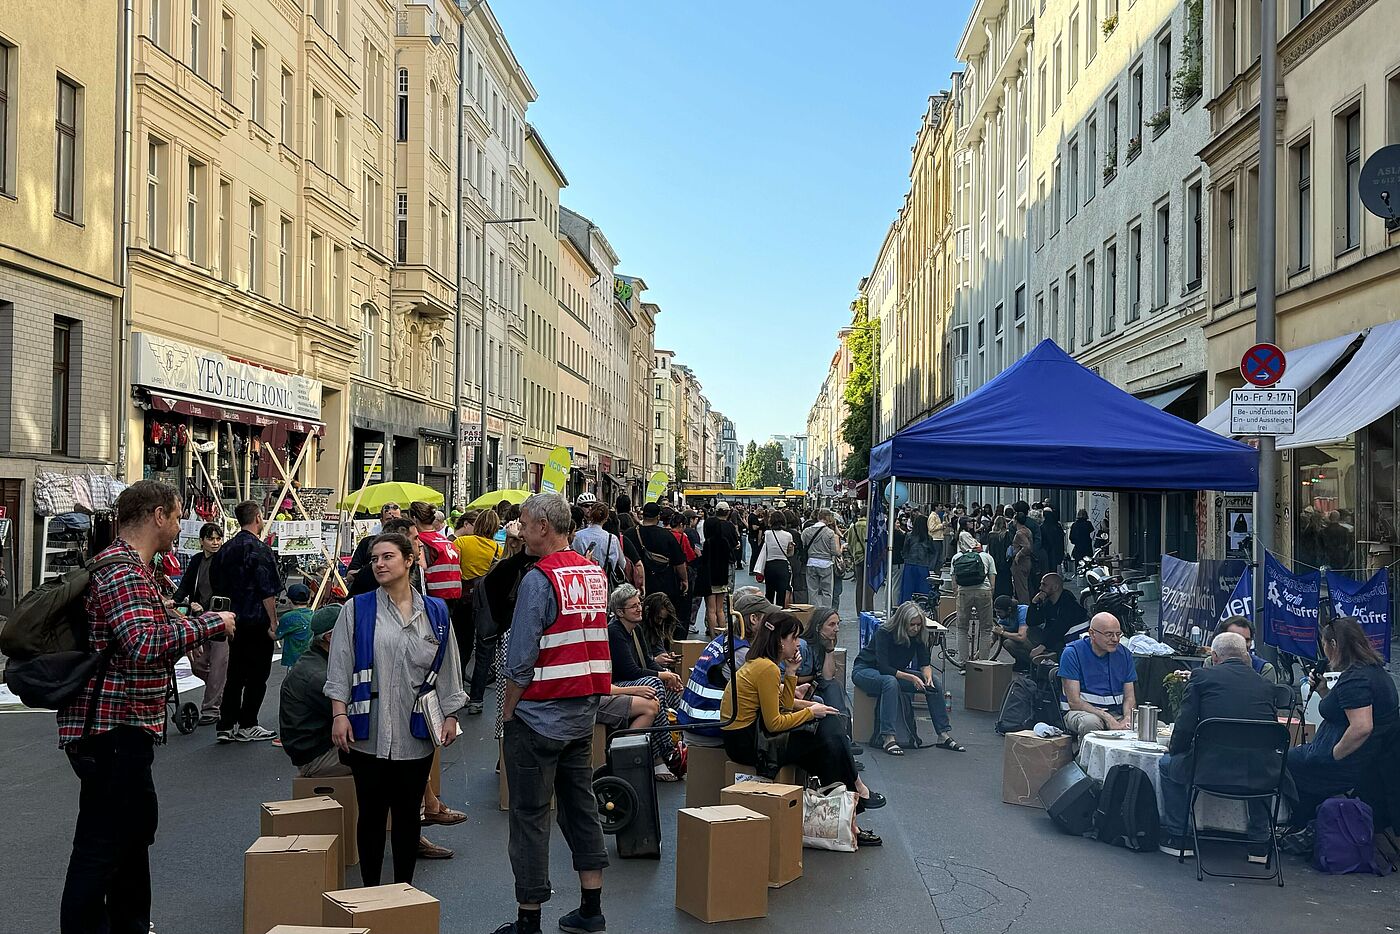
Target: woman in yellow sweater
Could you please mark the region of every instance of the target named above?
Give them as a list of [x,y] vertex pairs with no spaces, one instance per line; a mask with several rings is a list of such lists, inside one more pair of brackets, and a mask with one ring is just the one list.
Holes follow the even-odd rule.
[[801,730],[790,734],[777,765],[795,764],[826,784],[839,782],[858,794],[857,812],[884,806],[885,797],[868,789],[858,776],[842,717],[836,709],[827,705],[795,698],[796,672],[800,662],[799,641],[802,627],[799,619],[790,613],[778,612],[769,615],[758,629],[744,665],[740,667],[730,688],[725,691],[721,706],[722,722],[729,720],[737,706],[737,716],[723,727],[727,755],[737,763],[755,764],[759,728],[770,734],[787,732],[816,719],[816,731]]

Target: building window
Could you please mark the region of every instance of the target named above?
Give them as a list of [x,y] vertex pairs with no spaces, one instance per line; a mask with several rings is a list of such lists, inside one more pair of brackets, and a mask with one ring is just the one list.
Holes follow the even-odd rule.
[[1076,332],[1078,317],[1078,281],[1077,274],[1073,269],[1066,273],[1066,323],[1067,335],[1065,348],[1071,352],[1075,349],[1077,340]]
[[292,220],[284,216],[280,220],[278,251],[278,268],[279,300],[280,304],[290,307],[292,303],[292,247],[294,226]]
[[251,119],[260,126],[265,125],[265,101],[264,72],[266,56],[266,49],[262,42],[254,36],[251,43],[250,66],[250,97]]
[[1063,43],[1057,40],[1053,49],[1052,67],[1054,72],[1053,77],[1053,89],[1052,112],[1057,112],[1061,104],[1063,96],[1063,78],[1064,70]]
[[976,329],[976,345],[979,352],[985,348],[986,340],[986,318],[978,318]]
[[1241,263],[1241,294],[1251,291],[1256,287],[1257,263],[1259,252],[1258,242],[1259,170],[1257,165],[1247,171],[1244,199],[1239,216],[1240,220],[1239,252]]
[[60,76],[57,81],[56,128],[56,197],[55,212],[61,217],[71,220],[77,220],[77,206],[80,200],[79,190],[80,178],[76,171],[80,144],[80,91],[77,85]]
[[250,291],[262,295],[263,283],[262,229],[264,205],[256,199],[250,199],[248,203],[248,286]]
[[396,140],[400,142],[408,140],[409,90],[409,74],[407,69],[398,69],[398,84],[396,104]]
[[377,378],[379,317],[376,309],[371,305],[365,304],[362,309],[361,341],[359,375],[364,378],[372,379]]
[[201,12],[201,0],[190,0],[189,47],[189,68],[197,75],[204,76],[203,66],[204,66],[202,46],[203,36]]
[[1004,331],[1004,303],[999,302],[994,306],[993,329],[994,334],[999,340],[1002,336]]
[[1058,344],[1062,345],[1062,338],[1060,326],[1060,288],[1058,282],[1051,284],[1050,295],[1050,319],[1048,323],[1048,336]]
[[[1170,117],[1172,82],[1172,38],[1169,30],[1158,40],[1156,56],[1156,82],[1155,109],[1157,114],[1165,114],[1168,121]],[[1166,125],[1159,125],[1160,130]]]
[[[1400,144],[1400,72],[1388,78],[1386,85],[1387,128],[1387,144]],[[4,129],[0,129],[1,134]]]
[[346,254],[346,250],[338,245],[332,245],[332,252],[330,303],[327,318],[337,325],[343,324],[343,318],[340,313],[345,306],[345,298],[344,291],[346,286],[348,273]]
[[320,318],[324,317],[324,294],[323,279],[325,267],[324,246],[324,236],[312,230],[309,240],[307,291],[310,311],[313,316]]
[[185,255],[193,265],[203,266],[206,264],[203,247],[204,237],[204,209],[202,195],[204,187],[205,166],[191,158],[187,164],[187,173],[185,225],[186,229]]
[[1107,99],[1106,108],[1105,168],[1116,168],[1119,163],[1119,145],[1120,137],[1119,133],[1120,111],[1118,94],[1114,93]]
[[1068,170],[1068,197],[1069,201],[1068,218],[1076,217],[1079,205],[1080,149],[1078,138],[1071,140],[1068,152],[1068,159],[1069,163]]
[[1079,15],[1077,11],[1070,17],[1067,44],[1067,59],[1066,66],[1068,71],[1067,80],[1067,85],[1071,90],[1077,82],[1079,40],[1080,24]]
[[221,13],[220,28],[220,91],[224,102],[232,103],[233,99],[235,28],[233,16],[225,9]]
[[15,119],[19,108],[12,106],[13,100],[12,89],[17,87],[15,47],[0,41],[0,192],[13,195],[14,163],[13,141],[15,137]]
[[1046,180],[1043,175],[1038,181],[1036,208],[1033,219],[1032,241],[1036,250],[1041,249],[1044,245],[1046,238],[1045,228],[1046,224],[1046,216],[1049,209],[1046,186]]
[[1017,325],[1023,324],[1025,319],[1026,309],[1025,297],[1026,295],[1026,287],[1024,283],[1016,288],[1014,295],[1014,302],[1013,311],[1014,317],[1013,321]]
[[219,258],[219,276],[225,281],[230,281],[232,273],[232,238],[229,225],[231,220],[232,204],[232,185],[228,180],[221,178],[219,182],[219,193],[217,225]]
[[1096,57],[1098,34],[1100,27],[1100,22],[1097,11],[1098,7],[1097,0],[1086,0],[1085,58],[1086,64]]
[[1341,167],[1338,177],[1340,188],[1336,195],[1339,210],[1338,229],[1340,234],[1337,253],[1341,253],[1359,246],[1361,234],[1361,205],[1359,199],[1359,179],[1361,164],[1361,112],[1358,104],[1350,112],[1336,118],[1337,138],[1339,144],[1338,163]]
[[1103,333],[1108,336],[1116,329],[1118,274],[1118,257],[1116,244],[1110,243],[1105,247],[1105,282],[1104,295],[1105,315]]
[[1135,321],[1139,316],[1141,308],[1142,266],[1142,232],[1140,224],[1135,224],[1129,228],[1128,259],[1129,264],[1128,277],[1128,289],[1127,322]]
[[396,193],[396,235],[395,254],[397,263],[402,264],[407,263],[408,229],[408,195],[404,193]]
[[1061,200],[1064,196],[1063,192],[1061,164],[1057,159],[1053,167],[1051,194],[1051,214],[1050,235],[1051,239],[1059,233],[1061,222]]
[[1097,289],[1095,256],[1091,254],[1084,259],[1084,318],[1083,341],[1086,345],[1093,343],[1096,320],[1096,295]]
[[146,26],[148,39],[158,47],[164,49],[166,44],[165,40],[166,34],[164,26],[167,4],[170,0],[147,0],[147,19]]
[[1140,63],[1132,71],[1130,76],[1129,153],[1129,158],[1136,155],[1142,145],[1142,130],[1144,119],[1144,79],[1143,68]]
[[1221,190],[1220,199],[1221,210],[1220,215],[1224,223],[1219,235],[1221,240],[1221,262],[1219,266],[1217,296],[1222,301],[1232,297],[1235,278],[1235,267],[1237,259],[1237,235],[1236,222],[1237,205],[1235,187],[1227,186]]
[[442,399],[445,395],[443,382],[444,370],[443,364],[444,348],[444,341],[439,337],[433,337],[430,343],[430,363],[429,390],[431,398]]
[[1202,186],[1200,182],[1195,182],[1187,189],[1186,216],[1187,241],[1186,246],[1186,260],[1187,292],[1200,287],[1203,265],[1203,245]]
[[318,90],[313,87],[311,97],[311,149],[310,153],[312,161],[318,165],[323,167],[327,165],[326,154],[326,127],[325,96]]
[[1168,265],[1170,225],[1170,203],[1163,203],[1156,211],[1156,247],[1154,259],[1154,288],[1153,305],[1154,309],[1161,309],[1167,305],[1168,295]]
[[1096,117],[1091,117],[1086,124],[1085,137],[1084,185],[1085,189],[1084,201],[1086,205],[1095,195],[1097,187],[1097,175],[1099,171],[1098,156],[1098,126]]
[[428,95],[424,111],[425,129],[425,136],[430,148],[441,152],[438,145],[439,141],[437,129],[435,125],[435,109],[437,94],[436,81],[430,80],[428,86]]
[[1310,268],[1312,244],[1311,150],[1309,141],[1304,141],[1293,148],[1292,157],[1295,189],[1292,258],[1295,272]]
[[295,150],[293,117],[294,113],[293,98],[293,74],[285,67],[280,71],[279,90],[279,131],[281,144]]
[[164,169],[166,146],[164,142],[152,136],[148,136],[146,167],[146,244],[149,249],[162,250],[165,245],[163,216],[164,180]]
[[332,157],[336,179],[344,180],[347,175],[347,121],[345,115],[338,110],[335,109],[332,122]]
[[[660,430],[663,428],[662,419],[662,412],[656,412],[654,416],[655,429]],[[658,386],[656,391],[658,400],[660,397],[660,387]]]
[[55,317],[53,335],[53,356],[51,418],[51,453],[65,455],[69,454],[70,375],[71,346],[75,328],[75,322]]
[[1048,81],[1047,66],[1043,63],[1039,69],[1037,86],[1038,90],[1037,97],[1037,129],[1040,130],[1044,128],[1046,120],[1047,85]]

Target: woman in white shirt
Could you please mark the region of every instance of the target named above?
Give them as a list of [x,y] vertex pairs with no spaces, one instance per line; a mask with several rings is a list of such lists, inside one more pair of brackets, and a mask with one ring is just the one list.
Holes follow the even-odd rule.
[[768,528],[764,531],[755,566],[760,571],[768,600],[781,607],[789,607],[791,596],[792,568],[789,560],[794,550],[792,535],[786,529],[786,521],[781,511],[774,511],[770,516]]

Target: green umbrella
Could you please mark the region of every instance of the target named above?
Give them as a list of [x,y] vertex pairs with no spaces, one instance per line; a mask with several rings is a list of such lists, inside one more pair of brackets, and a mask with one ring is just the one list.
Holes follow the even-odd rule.
[[[358,512],[378,513],[386,503],[396,503],[406,510],[411,502],[420,501],[436,506],[442,505],[445,499],[443,494],[434,489],[420,484],[408,482],[385,482],[364,487],[363,494],[358,497]],[[338,509],[349,510],[356,508],[357,497],[353,495],[339,503]]]
[[532,494],[528,490],[508,489],[506,490],[488,492],[478,497],[466,506],[464,510],[482,510],[495,507],[502,499],[514,504],[520,504]]

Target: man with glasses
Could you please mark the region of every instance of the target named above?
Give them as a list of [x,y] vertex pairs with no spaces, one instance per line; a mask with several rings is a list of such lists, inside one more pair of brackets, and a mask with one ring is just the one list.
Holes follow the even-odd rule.
[[1135,706],[1135,664],[1131,652],[1121,644],[1122,632],[1118,619],[1110,613],[1097,613],[1091,620],[1087,637],[1067,644],[1061,655],[1059,674],[1062,683],[1061,706],[1066,730],[1080,737],[1097,729],[1121,730],[1130,728],[1125,712]]

